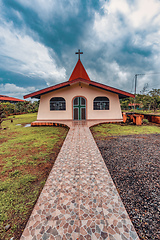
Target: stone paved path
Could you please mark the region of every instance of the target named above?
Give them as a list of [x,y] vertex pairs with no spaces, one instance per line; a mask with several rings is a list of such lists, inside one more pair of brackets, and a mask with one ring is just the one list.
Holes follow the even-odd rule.
[[88,127],[86,126],[77,125],[69,130],[69,132],[53,167],[33,211],[25,229],[21,237],[21,240],[28,240],[65,239],[91,239],[126,240],[131,239],[135,240],[139,239],[124,207],[100,153]]

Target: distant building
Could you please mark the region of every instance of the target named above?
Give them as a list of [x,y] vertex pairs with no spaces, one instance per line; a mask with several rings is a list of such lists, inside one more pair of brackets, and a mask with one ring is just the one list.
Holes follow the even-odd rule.
[[[129,103],[128,105],[128,109],[135,109],[133,108],[137,109],[138,110],[142,108],[140,108],[141,104],[137,103]],[[135,106],[136,107],[134,107],[134,106]]]
[[19,99],[7,96],[3,95],[0,95],[0,102],[8,102],[13,103],[22,102],[26,102],[23,100]]

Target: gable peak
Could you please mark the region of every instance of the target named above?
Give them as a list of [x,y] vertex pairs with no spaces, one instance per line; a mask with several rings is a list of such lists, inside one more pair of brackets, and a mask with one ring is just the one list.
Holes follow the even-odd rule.
[[80,78],[85,79],[91,81],[82,63],[80,59],[78,59],[77,63],[69,79],[69,81],[70,81]]

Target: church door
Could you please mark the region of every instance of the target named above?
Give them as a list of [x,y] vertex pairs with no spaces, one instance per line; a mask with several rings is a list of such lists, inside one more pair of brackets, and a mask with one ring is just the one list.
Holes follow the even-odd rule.
[[85,120],[86,118],[86,102],[85,98],[81,97],[76,97],[75,99],[74,97],[73,104],[73,119],[76,120]]

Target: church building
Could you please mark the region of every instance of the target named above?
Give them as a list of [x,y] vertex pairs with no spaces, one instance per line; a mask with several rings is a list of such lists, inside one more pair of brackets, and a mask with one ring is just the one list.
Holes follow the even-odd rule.
[[37,123],[43,123],[42,125],[47,125],[48,122],[55,122],[59,123],[73,121],[80,121],[82,120],[102,122],[119,122],[123,121],[120,104],[120,99],[128,97],[134,97],[134,95],[130,93],[96,82],[91,80],[88,75],[80,59],[80,54],[83,53],[78,50],[77,54],[79,55],[77,63],[68,81],[60,83],[56,85],[34,92],[24,96],[24,100],[25,99],[30,97],[40,99],[40,103],[38,111],[37,120],[34,125],[41,125]]

